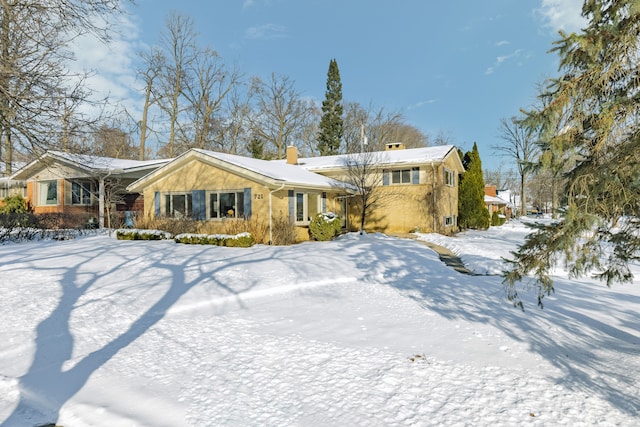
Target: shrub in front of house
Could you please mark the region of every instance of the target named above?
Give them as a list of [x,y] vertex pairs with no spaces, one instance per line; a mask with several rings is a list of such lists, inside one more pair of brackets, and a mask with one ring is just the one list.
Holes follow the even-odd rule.
[[209,235],[205,234],[192,234],[188,233],[180,234],[174,237],[175,243],[190,244],[194,244],[211,245],[233,247],[249,247],[253,246],[255,242],[251,234],[247,232],[243,232],[236,235],[218,234]]
[[493,226],[500,226],[504,224],[506,220],[506,217],[498,211],[494,211],[492,215],[491,224]]
[[282,216],[274,217],[272,225],[272,240],[271,244],[281,246],[291,245],[296,243],[296,230],[294,225],[290,222],[289,218],[281,215]]
[[118,229],[116,232],[116,238],[119,240],[145,240],[149,241],[154,240],[166,240],[171,239],[171,234],[164,231],[158,230],[129,229]]
[[330,212],[328,213],[319,213],[314,216],[310,223],[309,228],[311,235],[315,240],[324,241],[332,240],[340,231],[341,227],[341,222],[338,216]]
[[30,212],[29,205],[26,200],[21,194],[16,194],[4,198],[2,205],[0,207],[0,214],[24,214]]

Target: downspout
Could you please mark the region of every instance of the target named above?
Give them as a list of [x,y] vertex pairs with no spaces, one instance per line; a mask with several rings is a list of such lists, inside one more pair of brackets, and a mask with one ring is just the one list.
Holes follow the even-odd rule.
[[272,196],[274,192],[282,190],[285,186],[285,182],[282,182],[281,186],[280,187],[270,191],[269,194],[269,244],[271,245],[273,244],[272,231],[273,224],[272,203]]

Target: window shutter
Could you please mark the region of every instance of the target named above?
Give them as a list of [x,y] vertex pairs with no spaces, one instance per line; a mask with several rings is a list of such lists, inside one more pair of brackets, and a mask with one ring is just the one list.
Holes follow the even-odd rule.
[[155,216],[158,217],[160,216],[160,193],[157,191],[156,191],[154,196],[154,200]]
[[390,171],[388,170],[384,170],[383,173],[383,184],[384,186],[388,186],[389,184],[389,179]]
[[206,218],[205,190],[192,190],[192,218],[196,220],[205,220]]
[[419,184],[419,169],[418,167],[414,167],[413,169],[412,167],[412,184]]
[[327,212],[326,205],[326,200],[327,196],[326,192],[323,192],[322,195],[322,200],[321,205],[322,203],[321,210],[322,213],[326,213]]
[[251,209],[251,205],[252,201],[251,196],[252,193],[251,188],[244,188],[244,204],[243,208],[244,212],[244,218],[247,219],[251,217],[252,213]]
[[292,190],[288,190],[288,194],[289,204],[288,209],[289,207],[289,220],[292,225],[295,221],[295,204],[294,191]]

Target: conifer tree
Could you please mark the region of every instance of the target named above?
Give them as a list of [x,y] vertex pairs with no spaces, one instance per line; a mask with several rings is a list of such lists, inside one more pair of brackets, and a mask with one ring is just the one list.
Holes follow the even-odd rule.
[[342,97],[342,87],[337,61],[333,58],[330,62],[327,77],[326,92],[325,99],[322,104],[322,114],[317,141],[317,147],[321,156],[334,155],[339,153],[340,146],[344,131]]
[[517,305],[522,307],[517,285],[529,274],[533,273],[538,291],[538,302],[541,307],[543,297],[553,292],[553,283],[549,275],[559,259],[563,259],[570,274],[575,277],[590,273],[610,284],[617,282],[630,282],[633,278],[628,263],[640,259],[640,70],[638,63],[640,48],[640,0],[586,0],[581,12],[589,24],[578,34],[561,33],[554,49],[560,56],[560,77],[547,81],[539,98],[544,107],[527,113],[527,123],[541,132],[540,166],[550,166],[564,172],[563,184],[566,205],[559,221],[539,225],[514,255],[510,271],[505,272],[506,295]]
[[489,227],[490,219],[489,213],[484,203],[484,180],[481,162],[476,142],[474,144],[473,149],[465,154],[463,160],[465,171],[459,182],[459,212],[458,225],[463,229],[467,228],[478,229],[485,229]]

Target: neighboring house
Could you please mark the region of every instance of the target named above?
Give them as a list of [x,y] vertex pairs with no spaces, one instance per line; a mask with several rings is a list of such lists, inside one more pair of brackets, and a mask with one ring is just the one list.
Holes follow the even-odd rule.
[[[347,178],[349,162],[358,161],[357,155],[332,156],[298,159],[296,147],[288,147],[286,160],[268,161],[198,149],[192,149],[127,187],[130,192],[144,193],[145,214],[150,216],[187,217],[208,221],[212,227],[219,223],[220,233],[224,228],[224,220],[255,217],[270,221],[270,229],[274,218],[284,218],[297,227],[298,240],[309,239],[308,224],[317,212],[334,212],[343,219],[343,226],[354,231],[359,225],[357,200],[354,189]],[[401,144],[392,144],[387,151],[373,153],[376,162],[372,169],[379,177],[375,190],[386,194],[386,203],[377,205],[371,212],[365,225],[366,230],[390,232],[435,231],[443,233],[451,233],[457,230],[458,201],[458,176],[464,169],[456,149],[452,145],[404,150]]]
[[0,178],[0,205],[2,205],[2,200],[8,196],[19,195],[26,197],[26,181],[8,179],[8,177]]
[[[26,181],[16,180],[10,179],[7,175],[4,162],[0,162],[0,206],[3,206],[3,201],[6,197],[16,195],[20,195],[26,197]],[[24,166],[24,163],[16,162],[12,164],[13,171]]]
[[489,212],[490,216],[497,212],[502,215],[506,218],[510,218],[512,215],[512,209],[508,201],[498,197],[497,190],[495,185],[485,185],[485,191],[484,202]]
[[53,151],[48,151],[37,159],[22,167],[9,178],[14,181],[26,182],[26,197],[36,214],[49,213],[58,213],[96,217],[100,226],[104,226],[104,212],[127,211],[142,211],[144,204],[139,195],[127,193],[125,189],[127,185],[167,163],[170,160],[153,160],[143,161],[118,159]]

